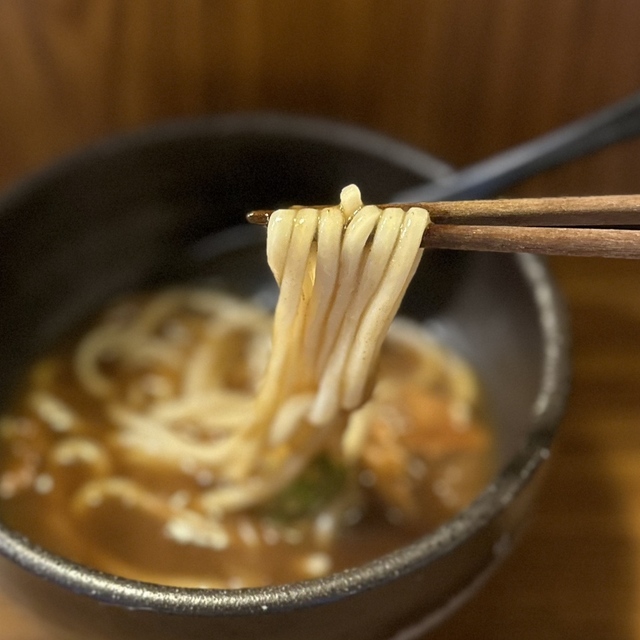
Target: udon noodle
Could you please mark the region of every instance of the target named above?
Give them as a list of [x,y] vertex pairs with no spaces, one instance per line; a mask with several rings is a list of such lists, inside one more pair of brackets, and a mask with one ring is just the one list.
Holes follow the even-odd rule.
[[[23,529],[31,506],[50,495],[68,519],[46,529],[59,531],[57,541],[42,541],[45,546],[112,572],[162,582],[216,586],[246,586],[321,575],[351,563],[330,550],[347,527],[358,527],[378,509],[388,524],[411,523],[418,532],[430,518],[425,477],[441,505],[433,511],[453,512],[468,503],[489,474],[490,433],[481,421],[478,386],[470,367],[432,341],[421,326],[405,319],[392,322],[419,261],[422,236],[429,222],[426,210],[363,206],[357,187],[344,188],[339,206],[322,209],[300,207],[275,211],[268,223],[267,260],[281,291],[274,316],[254,303],[204,288],[177,287],[115,304],[62,355],[58,352],[37,364],[13,412],[4,418],[0,435],[13,443],[0,459],[0,500],[4,519]],[[155,569],[136,570],[126,552],[80,553],[80,537],[101,528],[92,517],[103,505],[136,514],[167,544],[215,553],[236,549],[232,562],[211,561],[216,573],[207,580],[192,568],[162,569],[157,558],[147,563]],[[257,547],[283,545],[296,549],[295,560],[304,570],[253,575],[246,565]],[[21,494],[32,496],[15,509]],[[369,553],[388,551],[388,543]]]

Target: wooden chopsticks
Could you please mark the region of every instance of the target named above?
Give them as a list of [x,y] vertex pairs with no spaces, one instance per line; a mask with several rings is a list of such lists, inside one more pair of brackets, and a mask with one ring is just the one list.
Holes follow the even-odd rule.
[[[412,203],[378,205],[382,208],[397,206],[405,210],[413,206],[426,208],[432,221],[423,238],[423,245],[428,248],[508,252],[524,252],[551,255],[616,257],[621,258],[640,258],[640,194],[614,196],[565,197]],[[246,220],[254,224],[267,224],[271,212],[262,210],[249,213]]]

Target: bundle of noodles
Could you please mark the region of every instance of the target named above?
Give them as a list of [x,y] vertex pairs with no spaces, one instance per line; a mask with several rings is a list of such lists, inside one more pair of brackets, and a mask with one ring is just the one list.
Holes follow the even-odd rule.
[[[340,205],[323,209],[295,208],[274,211],[268,223],[267,258],[280,289],[269,352],[268,336],[269,316],[251,304],[211,292],[175,289],[157,296],[139,314],[99,326],[82,339],[75,360],[79,379],[92,395],[107,399],[111,419],[118,425],[122,442],[133,450],[178,466],[187,464],[209,473],[211,481],[198,500],[197,509],[213,518],[261,504],[289,485],[313,459],[326,450],[352,464],[361,454],[370,420],[367,394],[383,340],[421,257],[421,239],[429,220],[425,209],[380,208],[362,205],[358,188],[352,185],[342,191]],[[109,374],[109,361],[125,362],[129,370],[152,370],[136,397],[118,395],[117,383]],[[167,320],[179,310],[206,317],[202,336],[196,336],[193,348],[184,349],[185,333]],[[158,372],[181,371],[173,387]],[[234,371],[239,350],[246,354],[243,372]],[[228,384],[233,375],[242,378],[241,384]]]

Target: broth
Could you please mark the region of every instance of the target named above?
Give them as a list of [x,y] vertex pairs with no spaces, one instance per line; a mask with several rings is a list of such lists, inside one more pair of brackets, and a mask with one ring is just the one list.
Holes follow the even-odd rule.
[[[254,304],[207,290],[172,290],[176,303],[162,307],[164,292],[138,296],[111,305],[87,331],[74,334],[34,365],[0,427],[0,516],[2,521],[46,549],[77,562],[127,578],[177,586],[231,588],[277,584],[316,577],[361,564],[404,545],[437,527],[471,502],[494,474],[494,433],[488,421],[477,378],[465,363],[436,343],[422,327],[407,319],[396,319],[382,347],[375,379],[371,380],[366,425],[350,437],[362,439],[356,457],[345,459],[343,443],[331,438],[286,485],[257,504],[220,513],[207,507],[206,497],[230,482],[217,477],[216,465],[207,463],[207,449],[220,443],[220,434],[209,427],[206,420],[252,403],[268,360],[272,320],[269,314]],[[98,357],[98,368],[89,372],[82,355],[92,331],[103,331],[110,337],[126,334],[132,324],[149,315],[152,308],[161,309],[152,321],[153,347],[125,363],[107,350]],[[197,410],[205,418],[193,419],[187,401],[211,389],[219,400]],[[166,420],[156,442],[139,416]],[[231,310],[223,329],[217,322],[222,310]],[[122,342],[121,349],[129,355],[139,347]]]

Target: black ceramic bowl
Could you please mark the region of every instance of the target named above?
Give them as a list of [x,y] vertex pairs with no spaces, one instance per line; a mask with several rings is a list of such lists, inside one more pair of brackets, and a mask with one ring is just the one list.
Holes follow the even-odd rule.
[[[71,638],[133,639],[250,638],[325,640],[412,638],[436,623],[475,590],[509,549],[529,510],[541,463],[545,460],[567,393],[566,327],[559,298],[542,261],[529,255],[434,252],[427,255],[405,301],[404,312],[425,321],[440,338],[469,359],[479,370],[498,429],[500,473],[471,506],[435,532],[372,563],[322,579],[269,588],[238,590],[181,589],[135,582],[96,572],[45,552],[20,535],[0,525],[0,575],[5,589]],[[26,362],[64,331],[115,295],[153,282],[212,275],[242,292],[272,287],[255,231],[229,232],[250,209],[289,204],[334,202],[345,183],[358,183],[367,202],[386,202],[397,191],[448,173],[448,167],[434,158],[380,136],[341,125],[273,115],[250,115],[214,118],[169,125],[102,144],[62,162],[18,186],[0,202],[0,395],[4,402]]]

